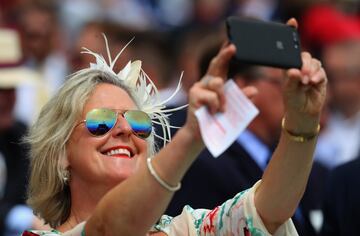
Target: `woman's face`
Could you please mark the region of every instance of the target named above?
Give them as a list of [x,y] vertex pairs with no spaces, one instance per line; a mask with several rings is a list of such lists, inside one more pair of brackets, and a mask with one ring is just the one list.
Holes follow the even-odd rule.
[[[145,140],[141,139],[134,135],[131,128],[125,119],[119,114],[117,122],[114,128],[104,135],[99,137],[92,136],[87,129],[84,122],[80,123],[86,116],[87,112],[96,108],[107,108],[123,110],[132,110],[137,109],[135,104],[126,91],[114,85],[104,83],[96,86],[96,87],[89,99],[85,104],[79,124],[74,130],[67,145],[67,153],[71,178],[71,183],[74,187],[87,186],[91,189],[98,184],[103,187],[107,188],[111,188],[131,175],[137,168],[139,164],[144,163],[147,152],[147,144]],[[113,150],[117,150],[118,154],[108,154]],[[129,158],[125,150],[129,150],[131,154]]]

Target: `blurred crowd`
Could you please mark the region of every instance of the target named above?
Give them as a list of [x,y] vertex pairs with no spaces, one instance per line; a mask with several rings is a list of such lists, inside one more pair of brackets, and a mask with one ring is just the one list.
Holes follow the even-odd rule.
[[[360,98],[360,1],[354,0],[156,0],[0,0],[0,236],[17,235],[26,228],[46,227],[25,205],[28,160],[26,150],[21,139],[38,114],[42,106],[67,78],[69,74],[89,66],[92,57],[80,53],[83,47],[105,54],[102,32],[107,36],[111,50],[115,54],[127,45],[116,65],[116,72],[130,60],[143,60],[143,69],[156,84],[164,97],[168,97],[176,87],[179,78],[183,71],[182,89],[168,106],[177,106],[187,103],[187,91],[204,73],[203,68],[207,68],[206,58],[211,56],[226,39],[225,18],[230,15],[245,16],[271,21],[285,22],[291,17],[298,19],[303,48],[320,58],[327,72],[329,80],[328,102],[321,122],[322,129],[316,152],[314,167],[304,199],[307,208],[300,208],[294,218],[306,229],[304,235],[358,235],[352,231],[357,229],[356,220],[360,218]],[[238,77],[256,77],[256,85],[269,95],[255,101],[263,115],[250,126],[243,141],[252,140],[253,135],[271,150],[281,129],[281,98],[276,100],[276,88],[273,94],[268,93],[281,84],[282,74],[267,68],[260,68],[257,73],[237,72]],[[185,118],[179,113],[171,122],[176,125],[181,125]],[[176,214],[176,202],[169,207],[169,214]],[[175,201],[186,194],[185,189],[175,195]],[[247,181],[243,187],[254,185],[255,178]],[[232,166],[234,172],[248,171]],[[267,161],[260,163],[259,175]],[[250,82],[239,79],[239,86]],[[193,207],[214,207],[212,202],[205,206],[197,206]],[[191,203],[191,199],[186,199],[186,203]],[[270,133],[265,135],[264,128]]]

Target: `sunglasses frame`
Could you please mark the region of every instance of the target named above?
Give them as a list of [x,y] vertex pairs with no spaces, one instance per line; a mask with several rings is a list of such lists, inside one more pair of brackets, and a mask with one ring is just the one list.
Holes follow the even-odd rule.
[[[107,110],[111,111],[115,113],[116,119],[114,125],[105,133],[100,135],[92,134],[86,124],[87,120],[85,119],[78,123],[75,127],[83,123],[85,123],[85,126],[90,135],[94,137],[102,137],[109,133],[115,127],[118,122],[119,116],[120,115],[124,118],[131,128],[132,132],[135,136],[139,138],[144,139],[148,138],[151,134],[153,128],[152,123],[152,121],[150,117],[147,113],[140,110],[124,110],[120,109],[104,108],[96,108],[92,109],[86,113],[86,116],[91,112],[95,110]],[[148,136],[146,137],[142,137],[135,132],[133,128],[129,122],[126,118],[125,113],[131,111],[136,111],[144,113],[148,118],[151,124],[151,130]]]

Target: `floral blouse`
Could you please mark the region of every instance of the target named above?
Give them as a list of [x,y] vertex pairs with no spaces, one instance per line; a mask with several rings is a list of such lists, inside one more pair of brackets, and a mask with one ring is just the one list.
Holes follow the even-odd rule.
[[[254,193],[259,185],[260,181],[250,189],[240,192],[233,198],[212,210],[200,209],[193,209],[189,206],[185,206],[181,214],[175,217],[166,216],[162,216],[158,223],[151,228],[149,232],[163,232],[170,236],[262,236],[271,235],[267,230],[264,225],[254,206]],[[24,232],[21,236],[85,236],[83,229],[84,229],[85,221],[68,232],[62,233],[55,230],[49,231],[37,231],[33,230]],[[282,224],[273,235],[282,236],[298,235],[291,219]]]

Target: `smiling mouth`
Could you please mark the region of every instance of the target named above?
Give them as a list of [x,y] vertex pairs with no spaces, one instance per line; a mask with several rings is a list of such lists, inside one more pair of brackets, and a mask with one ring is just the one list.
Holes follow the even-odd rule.
[[125,158],[133,158],[134,155],[127,149],[125,148],[115,148],[117,149],[112,149],[104,152],[101,154],[112,157]]

